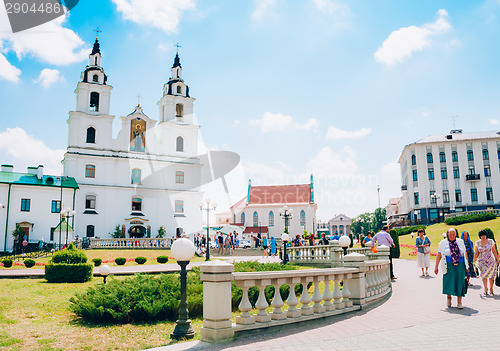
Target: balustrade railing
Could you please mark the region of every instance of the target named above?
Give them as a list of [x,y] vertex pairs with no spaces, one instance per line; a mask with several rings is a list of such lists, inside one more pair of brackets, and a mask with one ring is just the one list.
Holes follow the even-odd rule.
[[170,239],[160,238],[124,238],[102,239],[92,238],[90,241],[90,248],[93,249],[145,249],[143,248],[152,249],[166,249],[170,247]]

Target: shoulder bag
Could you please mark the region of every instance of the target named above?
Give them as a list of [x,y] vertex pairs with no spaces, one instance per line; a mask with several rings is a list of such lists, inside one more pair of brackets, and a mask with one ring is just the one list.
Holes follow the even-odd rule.
[[497,266],[497,275],[495,281],[495,285],[500,287],[500,270]]
[[[427,246],[423,247],[424,254],[427,254],[431,252],[430,246]],[[424,245],[425,241],[427,238],[426,236],[423,240],[422,245]]]

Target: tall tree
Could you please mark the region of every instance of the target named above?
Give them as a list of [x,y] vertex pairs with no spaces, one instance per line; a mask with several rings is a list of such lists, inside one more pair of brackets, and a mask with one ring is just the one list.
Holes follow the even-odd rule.
[[386,221],[386,210],[381,208],[377,208],[373,214],[371,228],[372,231],[377,232],[381,230]]

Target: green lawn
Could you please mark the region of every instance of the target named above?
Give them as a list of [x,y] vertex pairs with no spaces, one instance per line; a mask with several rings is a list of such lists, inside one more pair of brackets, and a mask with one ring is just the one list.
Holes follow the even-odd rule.
[[[461,236],[462,231],[467,231],[470,233],[471,239],[474,242],[479,239],[478,234],[479,230],[489,228],[492,230],[496,238],[500,230],[500,218],[489,221],[463,224],[458,226],[452,226],[457,229],[458,235]],[[451,226],[449,226],[444,223],[438,223],[440,224],[435,224],[426,228],[426,234],[431,241],[431,253],[437,253],[438,245],[443,238],[442,234],[446,232]],[[410,234],[399,237],[400,244],[415,245],[416,233],[413,238]],[[400,258],[411,259],[416,259],[416,256],[411,256],[408,254],[415,250],[413,249],[401,247],[401,254]],[[431,260],[436,257],[431,256]]]

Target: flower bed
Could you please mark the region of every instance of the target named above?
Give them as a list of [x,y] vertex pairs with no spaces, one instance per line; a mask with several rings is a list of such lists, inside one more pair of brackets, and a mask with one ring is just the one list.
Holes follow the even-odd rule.
[[[416,245],[400,244],[400,247],[409,248],[413,249],[415,250],[408,254],[410,256],[416,256],[417,254],[417,247]],[[431,252],[430,255],[433,256],[437,256],[437,253],[435,253]]]
[[[24,263],[20,262],[13,262],[13,266],[25,266]],[[102,263],[114,263],[114,259],[109,259],[111,260],[103,260]],[[35,266],[45,266],[45,263],[39,262],[37,262],[36,261]],[[127,258],[126,260],[127,262],[131,261],[135,261],[135,258]],[[150,260],[157,260],[156,256],[155,258],[151,258]],[[173,258],[169,256],[169,260],[173,260]],[[0,262],[0,266],[3,266],[3,264],[4,263]]]

